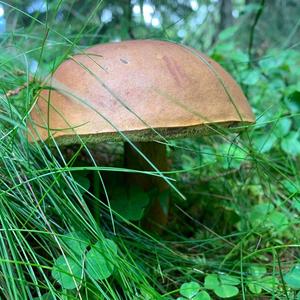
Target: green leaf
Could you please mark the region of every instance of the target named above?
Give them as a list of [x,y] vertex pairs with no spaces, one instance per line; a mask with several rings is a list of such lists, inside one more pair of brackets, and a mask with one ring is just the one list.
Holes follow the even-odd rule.
[[218,37],[219,39],[219,41],[226,40],[233,37],[236,32],[237,32],[238,28],[238,26],[231,26],[227,28],[220,33]]
[[200,291],[196,296],[191,299],[194,300],[210,300],[211,298],[209,294],[205,291]]
[[269,203],[262,203],[254,206],[252,208],[249,215],[249,219],[252,226],[255,227],[259,225],[264,226],[267,224],[265,223],[267,219],[269,214],[274,210],[274,208],[273,204]]
[[132,221],[136,221],[140,220],[143,216],[144,211],[148,204],[150,200],[148,194],[138,187],[131,187],[126,191],[125,187],[118,187],[113,193],[111,203],[112,209],[114,210],[123,217],[128,220]]
[[183,154],[182,153],[181,160],[182,168],[185,170],[189,170],[194,168],[197,164],[197,163],[194,158],[189,155]]
[[258,11],[260,9],[261,5],[258,3],[248,3],[250,4],[245,5],[243,9],[245,13],[254,13]]
[[289,224],[289,219],[284,213],[276,211],[273,205],[266,203],[262,203],[264,204],[260,204],[253,206],[249,215],[250,222],[253,227],[260,226],[268,228],[274,228],[278,231],[284,230]]
[[202,162],[205,164],[211,164],[216,162],[216,156],[215,149],[209,146],[205,145],[203,145],[200,150],[201,152]]
[[240,283],[240,282],[239,278],[231,276],[231,275],[224,274],[220,274],[219,277],[219,279],[222,285],[224,284],[225,285],[239,285]]
[[260,72],[257,70],[246,70],[248,71],[244,71],[242,76],[243,76],[242,82],[246,85],[254,85],[259,81],[260,77]]
[[220,282],[217,275],[215,274],[210,274],[206,276],[204,282],[204,287],[207,289],[212,289],[212,290],[219,286],[220,284]]
[[261,279],[267,272],[267,271],[266,267],[258,265],[253,265],[249,267],[248,271],[250,275],[248,278],[248,280],[247,285],[249,290],[254,294],[259,294],[262,292]]
[[215,288],[214,291],[217,296],[221,298],[229,298],[238,295],[239,291],[239,289],[237,287],[229,285],[220,285],[220,286]]
[[147,287],[141,287],[141,296],[143,296],[139,299],[148,300],[152,300],[154,296],[156,298],[154,299],[160,300],[161,298],[155,291],[150,289],[149,291],[149,287],[145,288]]
[[258,283],[254,281],[253,282],[249,282],[247,285],[250,291],[254,294],[260,294],[262,292],[262,288],[259,282]]
[[64,289],[73,289],[80,283],[82,272],[82,265],[80,262],[76,261],[69,257],[59,256],[55,261],[54,266],[52,271],[52,275],[60,284]]
[[237,51],[233,51],[229,54],[229,58],[235,62],[238,63],[248,63],[249,61],[249,56],[245,53],[239,50],[235,50]]
[[88,246],[89,244],[89,240],[87,236],[80,232],[71,232],[67,234],[66,234],[59,238],[63,241],[63,242],[74,254],[78,255],[82,255],[82,254]]
[[279,60],[273,57],[268,57],[260,60],[259,63],[260,67],[266,72],[271,70],[274,69],[278,68],[281,63]]
[[270,292],[274,291],[275,287],[279,284],[279,282],[277,278],[272,276],[267,276],[260,279],[260,285],[264,291]]
[[284,280],[289,287],[293,289],[300,289],[300,265],[296,265],[284,276]]
[[267,217],[266,224],[268,226],[273,227],[278,231],[284,230],[289,224],[289,220],[287,216],[284,213],[276,211],[274,211],[270,213],[271,214]]
[[289,118],[283,118],[279,119],[275,126],[274,131],[274,133],[280,137],[282,137],[288,134],[291,128],[292,124],[292,120]]
[[225,59],[224,57],[224,53],[232,53],[234,49],[235,46],[234,43],[228,42],[224,43],[221,43],[217,45],[214,49],[214,54],[212,58],[218,59],[220,60]]
[[222,156],[223,164],[223,168],[227,169],[230,168],[239,168],[243,162],[247,155],[247,151],[245,151],[236,145],[227,143],[228,144],[223,144],[219,147]]
[[273,147],[275,144],[277,140],[277,136],[275,134],[271,133],[272,134],[264,135],[266,134],[259,135],[254,138],[254,146],[258,151],[262,153],[266,153],[270,151]]
[[196,295],[199,291],[201,287],[197,282],[188,282],[190,283],[185,283],[181,285],[180,289],[180,293],[181,295],[186,297],[186,298],[190,299]]
[[300,154],[300,148],[299,133],[295,131],[292,131],[282,139],[281,143],[281,147],[284,152],[292,156],[296,156]]
[[264,275],[265,275],[267,271],[266,267],[263,266],[253,265],[249,267],[249,272],[253,278],[259,279],[260,278]]
[[103,241],[99,241],[91,247],[91,250],[87,252],[86,259],[86,270],[89,276],[96,280],[102,280],[106,279],[112,275],[114,268],[114,261],[117,254],[117,246],[112,240],[106,239]]

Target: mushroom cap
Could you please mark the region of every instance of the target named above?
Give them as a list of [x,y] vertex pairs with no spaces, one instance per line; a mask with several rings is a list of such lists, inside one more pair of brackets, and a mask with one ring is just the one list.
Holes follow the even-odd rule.
[[31,111],[31,124],[32,134],[30,140],[46,140],[50,134],[61,144],[79,143],[82,138],[93,142],[115,140],[124,140],[124,135],[135,141],[143,141],[158,140],[162,138],[172,138],[215,133],[218,125],[226,127],[239,126],[254,122],[254,117],[250,107],[241,89],[231,76],[217,63],[203,54],[191,48],[170,42],[153,40],[136,40],[122,42],[96,45],[74,56],[62,63],[47,81]]

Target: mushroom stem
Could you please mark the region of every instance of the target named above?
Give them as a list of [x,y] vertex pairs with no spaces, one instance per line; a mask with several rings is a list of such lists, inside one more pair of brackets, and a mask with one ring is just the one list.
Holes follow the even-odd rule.
[[[165,180],[157,176],[152,176],[132,173],[127,176],[126,180],[129,185],[137,185],[142,188],[145,192],[149,192],[151,196],[151,203],[145,217],[145,228],[153,228],[154,224],[163,226],[167,224],[168,218],[169,192],[169,187]],[[139,142],[134,144],[160,171],[164,171],[168,170],[168,165],[166,151],[166,145],[154,142]],[[149,164],[127,141],[124,145],[124,154],[125,164],[126,168],[147,171],[153,171],[153,168]]]

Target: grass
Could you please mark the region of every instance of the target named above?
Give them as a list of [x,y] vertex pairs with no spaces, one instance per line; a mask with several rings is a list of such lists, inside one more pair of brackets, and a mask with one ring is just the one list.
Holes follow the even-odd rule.
[[[212,51],[212,56],[225,65],[247,92],[258,119],[257,125],[249,127],[243,134],[226,134],[219,136],[167,141],[169,159],[172,165],[171,171],[164,174],[188,200],[182,200],[174,190],[170,222],[161,235],[149,234],[141,229],[138,223],[130,223],[111,210],[105,196],[109,197],[110,189],[93,190],[93,184],[108,180],[128,171],[122,168],[117,160],[115,166],[96,165],[94,150],[83,144],[66,155],[66,149],[55,145],[51,148],[45,143],[29,144],[26,127],[30,109],[46,75],[54,70],[57,65],[75,50],[79,51],[95,39],[93,17],[103,6],[102,2],[97,3],[93,12],[78,25],[74,22],[70,31],[64,32],[68,18],[57,25],[55,19],[61,3],[48,9],[49,13],[41,19],[38,13],[30,15],[17,6],[11,12],[30,21],[28,25],[1,36],[0,73],[0,261],[0,299],[167,299],[186,298],[181,286],[185,283],[196,282],[213,298],[224,298],[217,289],[229,292],[238,289],[237,299],[296,299],[300,278],[298,271],[299,245],[300,182],[299,173],[299,131],[299,89],[297,65],[299,61],[299,52],[289,49],[273,50],[252,67],[238,60],[248,51],[232,50],[236,45],[230,40],[221,41]],[[89,252],[93,249],[101,268],[107,268],[109,276],[101,280],[97,279],[101,274],[87,268]],[[105,243],[106,238],[113,241],[118,248],[117,255]],[[74,289],[61,288],[61,275]],[[56,261],[62,255],[66,268],[60,269]],[[79,237],[65,238],[75,232],[83,234]],[[55,269],[60,270],[58,278],[52,275]],[[95,209],[101,212],[100,220],[95,215]],[[108,145],[107,156],[115,148]],[[36,70],[32,70],[34,60],[38,62]],[[81,162],[85,159],[89,161],[88,167]],[[122,156],[122,151],[117,150],[117,157]],[[102,245],[99,249],[95,246],[98,242]],[[8,9],[9,5],[0,1]]]

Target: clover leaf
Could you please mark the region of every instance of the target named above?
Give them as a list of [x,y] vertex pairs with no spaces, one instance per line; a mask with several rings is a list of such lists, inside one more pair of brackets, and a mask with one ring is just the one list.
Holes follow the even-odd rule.
[[289,287],[296,290],[300,289],[300,266],[299,264],[295,266],[286,274],[285,273],[284,280]]
[[119,187],[113,191],[111,203],[112,208],[119,214],[126,219],[130,221],[138,221],[142,218],[145,209],[149,203],[149,198],[148,194],[144,192],[141,188],[133,186],[126,190],[125,187]]
[[71,252],[77,255],[81,255],[85,250],[88,246],[90,242],[87,236],[85,235],[81,232],[71,232],[69,233],[64,235],[60,238],[63,242],[68,248]]
[[202,290],[201,291],[202,287],[196,282],[192,281],[192,282],[185,283],[181,285],[180,290],[180,294],[184,297],[180,297],[176,299],[179,300],[188,300],[186,299],[195,300],[209,300],[211,299],[210,296],[206,291]]
[[205,277],[204,286],[204,287],[213,291],[218,297],[223,298],[229,298],[235,296],[239,293],[239,289],[235,286],[239,284],[240,284],[240,280],[236,277],[225,274],[219,274],[221,275],[214,274],[210,274]]
[[70,257],[60,256],[55,260],[53,271],[52,269],[52,275],[60,284],[64,289],[74,289],[80,283],[82,274],[82,266],[81,262]]
[[185,283],[181,285],[180,290],[180,294],[185,297],[189,299],[193,298],[199,291],[201,287],[200,286],[197,282],[188,282],[190,283]]
[[86,258],[86,270],[89,276],[96,280],[102,280],[106,279],[111,276],[114,270],[114,264],[113,262],[117,253],[117,246],[112,240],[106,239],[103,241],[98,241],[95,245],[91,246],[91,250],[87,253]]

